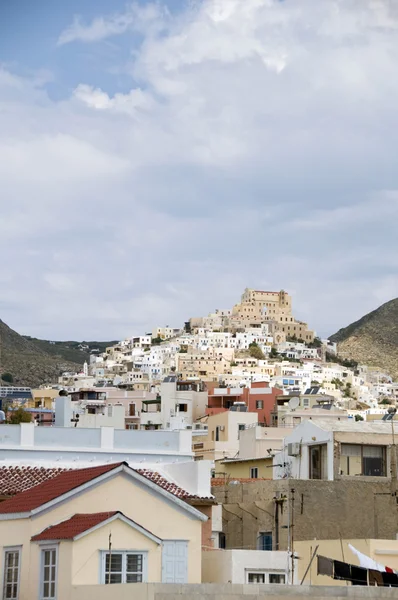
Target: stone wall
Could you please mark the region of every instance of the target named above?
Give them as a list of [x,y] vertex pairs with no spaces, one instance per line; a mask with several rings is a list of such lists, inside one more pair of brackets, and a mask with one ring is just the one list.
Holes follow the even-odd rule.
[[348,539],[395,539],[398,532],[398,515],[397,498],[391,495],[389,481],[372,478],[372,481],[349,481],[345,480],[333,481],[303,480],[260,480],[248,483],[231,483],[221,486],[215,486],[212,491],[218,503],[223,504],[223,531],[226,536],[226,548],[256,549],[259,532],[273,532],[273,550],[286,550],[288,545],[288,524],[293,524],[294,540],[333,539],[341,537]]

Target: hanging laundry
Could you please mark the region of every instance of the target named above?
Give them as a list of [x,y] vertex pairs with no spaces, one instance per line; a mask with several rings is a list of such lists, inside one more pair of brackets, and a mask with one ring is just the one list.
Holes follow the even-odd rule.
[[368,585],[368,569],[351,565],[351,580],[353,585],[357,585],[366,586]]
[[334,560],[334,573],[333,577],[334,579],[343,580],[351,580],[351,565],[348,564],[337,560]]
[[332,577],[333,577],[334,573],[334,567],[333,560],[326,557],[325,557],[318,555],[317,560],[318,558],[317,565],[317,574],[320,575],[326,575]]
[[383,572],[382,574],[383,582],[384,586],[393,587],[398,587],[398,576],[394,573],[387,572]]
[[382,576],[382,572],[377,570],[371,569],[369,569],[369,586],[377,586],[381,587],[384,586],[383,578]]
[[379,571],[385,571],[386,567],[378,563],[374,560],[359,551],[350,544],[348,544],[349,549],[358,557],[360,566],[364,568],[371,569]]

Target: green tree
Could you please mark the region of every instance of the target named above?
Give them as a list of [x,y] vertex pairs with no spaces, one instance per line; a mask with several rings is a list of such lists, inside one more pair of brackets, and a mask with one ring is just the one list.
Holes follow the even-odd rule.
[[14,379],[12,374],[7,372],[2,374],[1,378],[4,382],[11,383],[9,384],[13,383]]
[[252,342],[249,346],[249,352],[250,356],[258,360],[265,360],[265,357],[263,352],[256,342]]
[[164,340],[160,337],[154,337],[153,339],[152,337],[151,344],[154,345],[160,345],[163,341]]
[[356,416],[355,414],[355,421],[364,421],[364,419],[361,415],[357,414]]
[[380,403],[380,404],[385,405],[390,405],[391,403],[389,399],[387,398],[383,398]]
[[272,347],[269,355],[270,358],[277,358],[279,355],[277,351],[274,347]]
[[30,413],[26,411],[23,407],[19,406],[19,407],[12,410],[8,407],[6,407],[6,419],[8,423],[13,424],[28,423],[32,421]]

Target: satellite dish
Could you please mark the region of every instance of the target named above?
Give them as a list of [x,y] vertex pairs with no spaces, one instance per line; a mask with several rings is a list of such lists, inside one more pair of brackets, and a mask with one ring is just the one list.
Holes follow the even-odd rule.
[[296,409],[299,405],[300,404],[300,400],[299,397],[293,397],[289,400],[288,404],[290,409],[292,410]]

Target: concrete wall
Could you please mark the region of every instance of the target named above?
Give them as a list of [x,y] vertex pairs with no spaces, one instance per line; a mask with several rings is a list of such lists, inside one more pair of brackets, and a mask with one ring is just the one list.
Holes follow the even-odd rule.
[[78,586],[72,588],[69,600],[132,600],[189,600],[195,598],[202,600],[264,600],[271,596],[276,600],[287,600],[287,598],[295,598],[317,600],[326,600],[330,598],[337,600],[353,598],[365,598],[369,600],[397,599],[397,591],[393,588],[376,588],[350,587],[340,588],[313,586],[250,585],[212,584],[192,585],[136,584],[128,585],[96,586]]
[[[334,539],[341,534],[345,539],[363,539],[371,537],[377,539],[395,539],[398,531],[398,518],[395,498],[392,497],[389,483],[371,477],[372,481],[355,481],[341,480],[337,481],[303,480],[261,480],[244,483],[231,483],[227,485],[215,486],[211,489],[218,503],[223,504],[223,531],[226,536],[227,548],[237,548],[256,549],[258,534],[263,531],[272,531],[274,543],[279,532],[279,549],[274,544],[274,549],[287,550],[288,499],[292,511],[292,489],[294,489],[294,536],[297,541],[320,539]],[[276,516],[277,503],[280,508]],[[274,500],[279,495],[279,501]],[[277,527],[277,515],[279,520]]]

